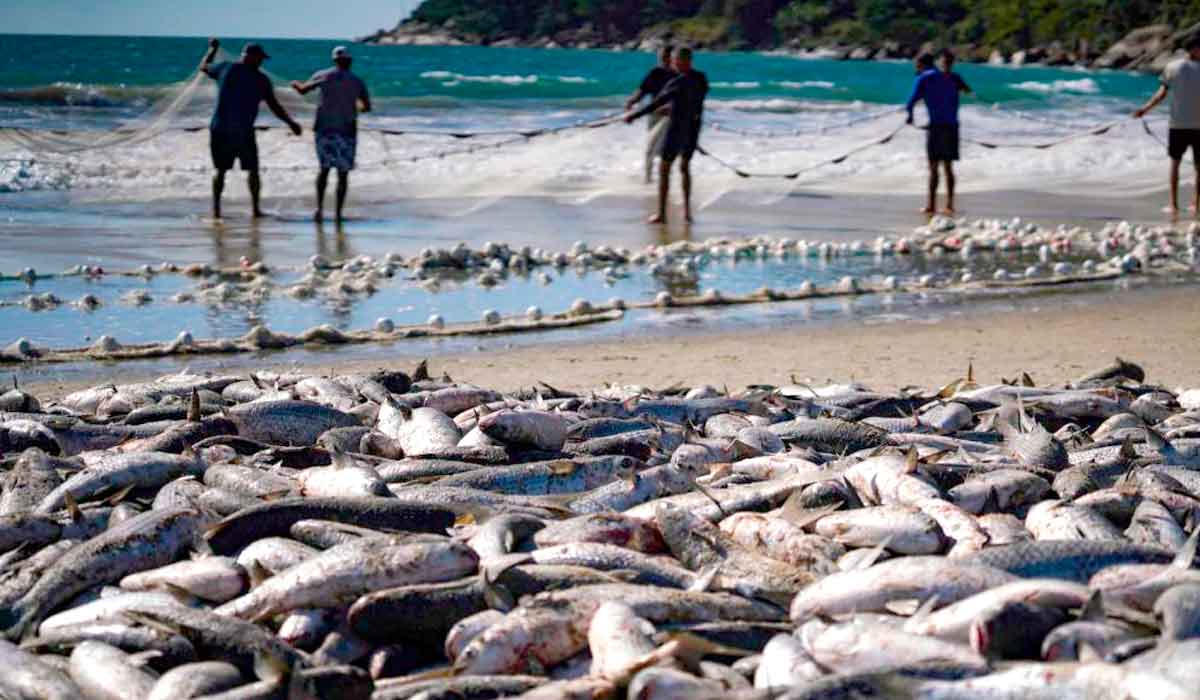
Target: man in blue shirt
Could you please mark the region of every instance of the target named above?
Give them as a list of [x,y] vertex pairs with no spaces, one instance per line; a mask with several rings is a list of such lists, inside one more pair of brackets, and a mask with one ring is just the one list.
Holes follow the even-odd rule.
[[248,173],[248,182],[254,218],[261,217],[260,200],[261,185],[255,127],[260,102],[265,101],[272,112],[289,126],[295,135],[300,135],[302,130],[276,99],[270,79],[258,69],[269,56],[260,44],[252,43],[245,45],[240,61],[214,63],[220,44],[216,38],[209,41],[209,49],[199,69],[218,83],[217,103],[210,125],[210,149],[213,164],[217,171],[212,184],[212,214],[215,219],[221,218],[221,197],[223,192],[226,172],[233,168],[234,161],[240,161],[242,169]]
[[936,196],[939,185],[939,164],[945,173],[947,186],[947,204],[942,213],[954,215],[955,179],[952,162],[959,160],[959,129],[958,114],[961,92],[971,93],[970,88],[960,76],[952,71],[955,56],[948,50],[943,50],[940,55],[940,68],[934,67],[933,57],[929,54],[921,54],[916,61],[917,76],[912,93],[907,102],[908,123],[913,124],[913,111],[917,101],[924,101],[929,117],[926,146],[930,172],[927,204],[921,212],[932,215],[936,210]]

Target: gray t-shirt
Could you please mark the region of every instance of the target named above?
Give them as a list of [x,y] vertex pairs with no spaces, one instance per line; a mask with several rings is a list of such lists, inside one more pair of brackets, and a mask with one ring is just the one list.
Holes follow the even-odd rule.
[[318,133],[330,131],[352,133],[356,130],[357,110],[357,100],[368,98],[367,88],[364,82],[350,70],[344,70],[335,67],[317,72],[309,80],[319,86],[320,98],[313,130]]
[[1173,61],[1166,66],[1161,77],[1162,83],[1168,87],[1171,98],[1170,121],[1170,129],[1200,129],[1200,61],[1192,61],[1189,57]]

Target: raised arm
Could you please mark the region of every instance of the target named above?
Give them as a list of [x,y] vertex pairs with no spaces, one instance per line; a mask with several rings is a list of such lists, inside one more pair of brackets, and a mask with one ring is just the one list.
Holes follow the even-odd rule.
[[958,73],[954,74],[959,91],[971,95],[975,94],[967,82]]
[[1143,117],[1164,101],[1168,95],[1169,89],[1166,84],[1162,84],[1153,96],[1145,105],[1134,112],[1133,116],[1139,119]]
[[264,99],[273,114],[288,125],[293,133],[298,136],[302,133],[302,128],[288,113],[284,107],[278,102],[273,89],[268,86],[265,94]]
[[200,65],[200,71],[211,76],[210,69],[215,59],[220,46],[220,41],[216,38],[209,39],[209,48]]

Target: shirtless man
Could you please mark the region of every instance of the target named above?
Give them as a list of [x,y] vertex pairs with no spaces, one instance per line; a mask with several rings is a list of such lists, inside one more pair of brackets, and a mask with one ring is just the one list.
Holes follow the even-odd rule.
[[665,107],[670,106],[670,122],[662,148],[659,175],[658,212],[647,221],[651,223],[665,223],[667,219],[667,202],[669,190],[671,168],[675,160],[679,159],[683,193],[685,218],[689,224],[693,219],[690,205],[692,184],[690,169],[690,161],[697,147],[702,124],[704,102],[709,90],[709,85],[705,74],[693,69],[693,51],[686,47],[676,49],[673,60],[673,66],[677,74],[663,89],[661,93],[645,107],[624,117],[627,123]]

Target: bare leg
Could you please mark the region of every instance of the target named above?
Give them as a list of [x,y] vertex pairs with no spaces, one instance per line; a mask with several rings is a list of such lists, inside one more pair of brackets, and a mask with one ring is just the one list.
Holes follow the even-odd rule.
[[1189,211],[1194,214],[1200,213],[1200,154],[1193,148],[1193,158],[1196,180],[1194,184],[1195,187],[1192,202]]
[[252,214],[256,219],[263,216],[260,206],[261,180],[258,170],[252,170],[248,176],[247,181],[252,203]]
[[938,162],[930,160],[929,163],[929,169],[928,192],[927,203],[921,213],[932,214],[936,211],[936,196],[939,185],[939,181]]
[[218,169],[212,180],[212,215],[214,219],[221,219],[221,200],[225,183],[226,170]]
[[343,220],[343,214],[344,206],[348,191],[349,179],[349,172],[344,170],[338,170],[338,177],[336,195],[336,221],[340,224]]
[[947,204],[944,210],[944,214],[951,215],[955,214],[955,194],[956,180],[952,161],[944,161],[944,166],[947,194]]
[[649,219],[647,223],[665,223],[667,220],[667,201],[669,193],[670,177],[670,172],[672,164],[672,160],[664,158],[660,161],[659,172],[658,195],[658,213]]
[[684,200],[684,213],[686,222],[691,223],[693,219],[691,208],[691,200],[692,182],[690,170],[690,158],[682,157],[680,163],[681,180]]
[[1180,175],[1181,160],[1176,159],[1172,159],[1170,167],[1169,178],[1169,204],[1166,211],[1172,214],[1178,213],[1179,209],[1178,202],[1178,190]]
[[316,179],[316,189],[317,205],[314,214],[314,220],[319,221],[323,220],[323,207],[329,172],[329,168],[321,168]]

